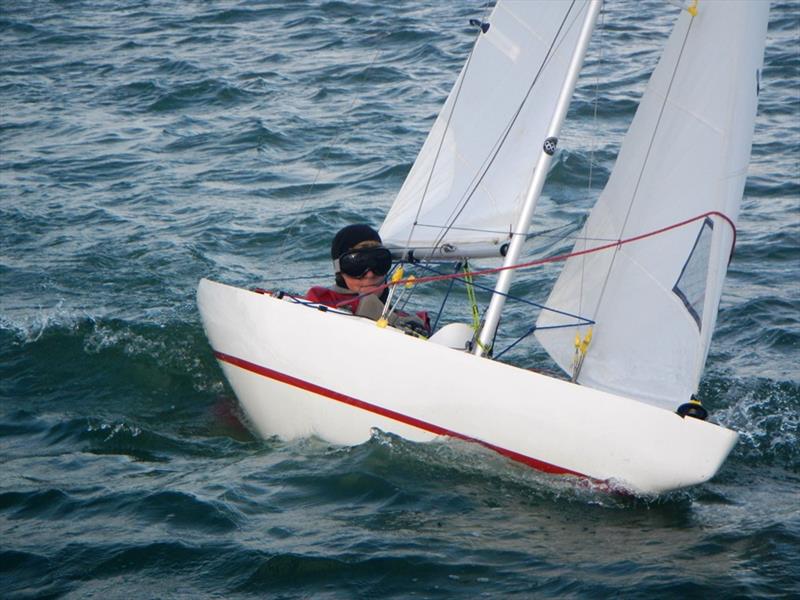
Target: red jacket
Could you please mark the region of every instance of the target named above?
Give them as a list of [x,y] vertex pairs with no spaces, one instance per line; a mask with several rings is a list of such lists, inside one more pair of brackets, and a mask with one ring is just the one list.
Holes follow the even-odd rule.
[[[327,288],[320,286],[314,286],[307,291],[306,295],[306,299],[310,301],[328,306],[349,310],[354,313],[356,312],[360,301],[359,296],[353,292],[346,293],[338,291],[338,285],[337,289]],[[340,302],[351,301],[346,304],[341,306],[337,306]]]
[[[362,298],[356,293],[337,286],[330,288],[319,286],[314,286],[308,290],[305,297],[309,301],[340,309],[345,310],[358,314],[359,305]],[[394,311],[395,318],[390,318],[390,322],[401,326],[416,318],[400,311]],[[430,319],[427,311],[418,311],[416,316],[425,332],[430,333]]]

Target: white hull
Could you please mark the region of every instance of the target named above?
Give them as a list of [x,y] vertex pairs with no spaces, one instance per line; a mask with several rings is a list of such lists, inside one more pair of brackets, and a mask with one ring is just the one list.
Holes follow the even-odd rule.
[[737,433],[722,427],[619,396],[587,388],[412,337],[391,328],[380,329],[370,320],[318,310],[300,304],[202,279],[198,288],[198,305],[209,341],[247,416],[261,436],[289,439],[314,435],[335,444],[354,445],[367,441],[374,427],[414,441],[428,441],[444,435],[477,442],[541,471],[575,475],[644,494],[657,494],[701,483],[715,475],[737,440]]

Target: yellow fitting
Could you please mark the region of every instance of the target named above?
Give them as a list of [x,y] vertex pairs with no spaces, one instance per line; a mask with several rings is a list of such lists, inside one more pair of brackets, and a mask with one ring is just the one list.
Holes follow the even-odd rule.
[[415,284],[415,278],[412,274],[411,276],[409,276],[407,281],[405,285],[406,288],[410,288],[414,286]]
[[402,266],[402,265],[395,270],[391,278],[391,283],[396,283],[402,279],[404,275],[404,270]]
[[581,345],[581,340],[579,332],[578,334],[577,332],[575,337],[574,344],[574,345],[576,349],[580,349]]
[[698,13],[698,9],[697,8],[698,4],[698,0],[693,0],[692,4],[688,7],[687,6],[687,11],[689,12],[692,17],[696,17]]
[[380,319],[376,321],[376,325],[380,328],[386,328],[388,325],[388,320],[385,318],[380,318]]
[[592,339],[592,328],[590,327],[582,341],[581,340],[579,335],[576,335],[575,346],[580,350],[581,354],[585,354]]

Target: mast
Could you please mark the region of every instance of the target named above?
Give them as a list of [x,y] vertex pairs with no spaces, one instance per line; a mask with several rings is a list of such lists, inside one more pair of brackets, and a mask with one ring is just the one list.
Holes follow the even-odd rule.
[[[530,226],[537,201],[541,193],[555,150],[558,135],[566,115],[583,62],[591,35],[601,8],[602,0],[590,0],[577,44],[569,65],[550,125],[547,131],[531,181],[502,266],[509,267],[517,263]],[[492,342],[499,323],[500,317],[514,274],[513,268],[501,271],[476,344],[473,353],[481,356]]]

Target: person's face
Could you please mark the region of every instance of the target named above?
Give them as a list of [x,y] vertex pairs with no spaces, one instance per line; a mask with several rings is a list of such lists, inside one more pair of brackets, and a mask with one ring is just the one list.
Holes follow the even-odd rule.
[[[361,277],[355,277],[341,272],[342,276],[346,284],[347,288],[361,295],[375,292],[385,282],[385,275],[377,275],[368,269]],[[351,250],[356,250],[381,246],[377,241],[364,241],[354,246]]]
[[384,282],[384,276],[375,274],[369,269],[362,277],[358,278],[347,275],[342,272],[342,276],[347,286],[347,288],[361,295],[375,292]]

